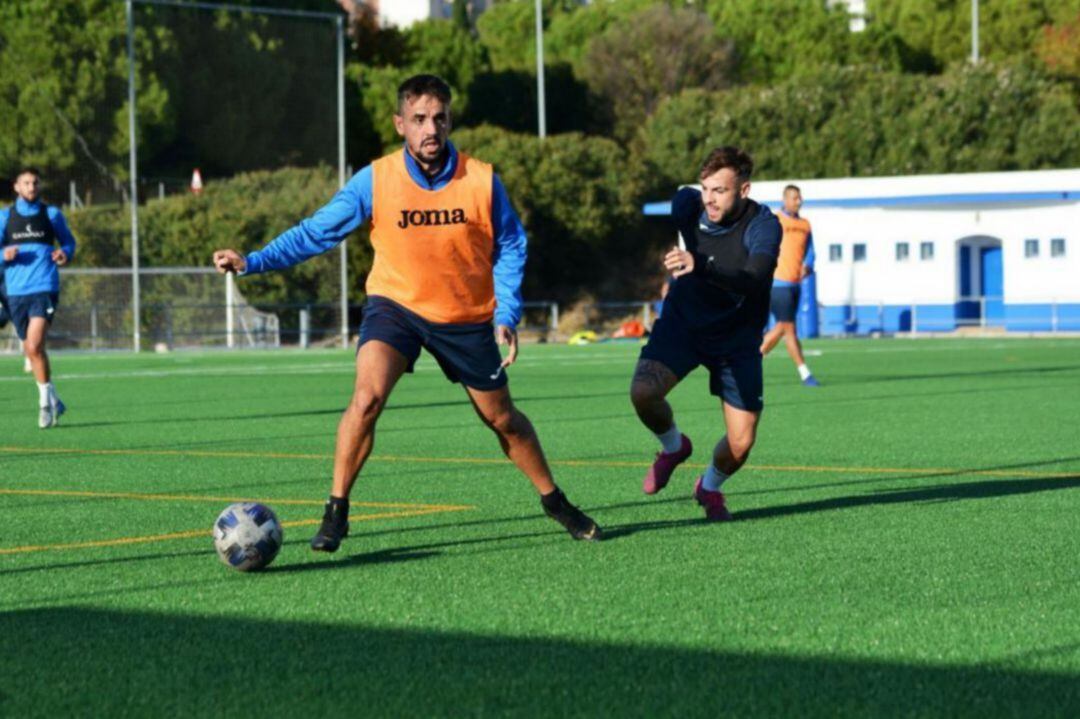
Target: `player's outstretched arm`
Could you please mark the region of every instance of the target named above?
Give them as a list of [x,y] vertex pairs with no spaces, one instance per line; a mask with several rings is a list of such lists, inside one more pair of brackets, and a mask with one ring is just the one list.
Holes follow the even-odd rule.
[[372,172],[370,164],[359,171],[330,201],[311,216],[278,236],[262,248],[245,255],[245,274],[255,274],[275,270],[286,269],[332,249],[371,216],[372,194]]
[[244,257],[234,250],[230,249],[222,249],[214,252],[213,257],[213,263],[218,272],[223,274],[231,272],[237,274],[243,274],[246,269],[246,261]]

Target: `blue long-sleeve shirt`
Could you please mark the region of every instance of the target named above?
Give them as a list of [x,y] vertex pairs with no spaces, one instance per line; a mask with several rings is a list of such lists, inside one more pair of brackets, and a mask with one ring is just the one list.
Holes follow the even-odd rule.
[[[245,275],[290,267],[331,249],[371,216],[373,199],[373,171],[369,164],[355,174],[349,181],[330,201],[311,216],[277,237],[261,249],[248,254]],[[497,174],[493,174],[492,215],[494,235],[493,277],[496,302],[495,323],[513,328],[520,322],[523,301],[521,289],[527,252],[527,239],[525,231],[509,200],[505,189]],[[422,189],[437,190],[445,186],[455,174],[458,160],[457,148],[447,142],[449,157],[443,169],[434,178],[428,178],[408,151],[404,153],[407,170],[412,180]]]
[[[56,263],[51,259],[55,246],[38,243],[16,243],[19,249],[14,260],[4,263],[4,292],[9,296],[20,296],[44,292],[59,293],[59,275]],[[56,234],[57,240],[70,261],[74,258],[76,242],[59,208],[46,205],[40,201],[28,202],[20,197],[16,201],[14,208],[18,214],[25,216],[36,216],[44,209]],[[0,209],[0,233],[8,226],[12,207]]]

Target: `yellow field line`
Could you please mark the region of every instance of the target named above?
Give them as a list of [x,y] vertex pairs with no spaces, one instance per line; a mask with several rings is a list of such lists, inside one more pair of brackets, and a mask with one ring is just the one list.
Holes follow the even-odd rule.
[[[951,468],[871,467],[855,466],[776,465],[747,465],[743,471],[857,474],[949,474],[1000,477],[1065,478],[1077,476],[1077,472],[1049,472],[1033,470],[986,470]],[[15,454],[49,454],[143,456],[162,456],[253,459],[284,459],[329,461],[333,456],[326,454],[272,453],[182,450],[92,449],[70,448],[41,448],[0,446],[0,453]],[[438,464],[504,464],[507,460],[499,458],[431,457],[382,455],[371,457],[369,461],[376,462]],[[554,466],[610,468],[643,468],[651,464],[647,461],[591,460],[556,460],[548,460]],[[706,464],[689,464],[690,467],[703,468]]]
[[[0,549],[0,555],[7,555],[46,551],[81,549],[149,543],[191,538],[212,536],[212,530],[193,530],[181,532],[135,537],[129,537],[73,543],[45,545],[32,545],[12,548]],[[413,511],[386,512],[382,513],[351,516],[350,522],[370,521],[384,519],[420,516],[430,514],[465,510],[470,508],[449,506],[443,507],[431,506]],[[282,522],[282,527],[295,527],[319,524],[322,519],[307,519]]]
[[[0,488],[0,495],[50,496],[113,499],[130,499],[144,501],[190,501],[194,502],[207,501],[232,503],[243,502],[256,502],[264,504],[322,506],[324,500],[292,499],[273,498],[263,499],[198,495],[182,495],[143,493],[84,491],[64,490],[10,489]],[[455,505],[408,503],[366,502],[351,502],[351,507],[418,509],[422,510],[459,511],[475,508],[467,505]]]

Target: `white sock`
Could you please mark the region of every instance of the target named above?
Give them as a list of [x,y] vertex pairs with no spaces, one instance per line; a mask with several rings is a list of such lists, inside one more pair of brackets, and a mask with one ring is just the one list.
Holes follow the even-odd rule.
[[663,447],[663,452],[668,454],[676,452],[680,450],[682,445],[681,438],[682,435],[677,426],[673,425],[670,430],[664,433],[656,435]]
[[812,375],[810,370],[804,362],[803,364],[798,365],[797,369],[801,380],[805,380]]
[[46,382],[44,383],[38,382],[37,385],[39,392],[39,407],[45,407],[49,406],[50,395],[53,390],[51,382]]
[[716,467],[711,462],[702,479],[702,486],[705,490],[713,492],[718,491],[723,483],[729,476],[716,469]]

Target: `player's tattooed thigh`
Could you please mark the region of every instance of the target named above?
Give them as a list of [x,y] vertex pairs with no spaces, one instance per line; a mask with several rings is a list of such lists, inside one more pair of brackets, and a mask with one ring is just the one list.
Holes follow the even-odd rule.
[[642,385],[662,395],[667,393],[678,381],[676,375],[666,366],[658,361],[644,359],[638,361],[631,384]]

